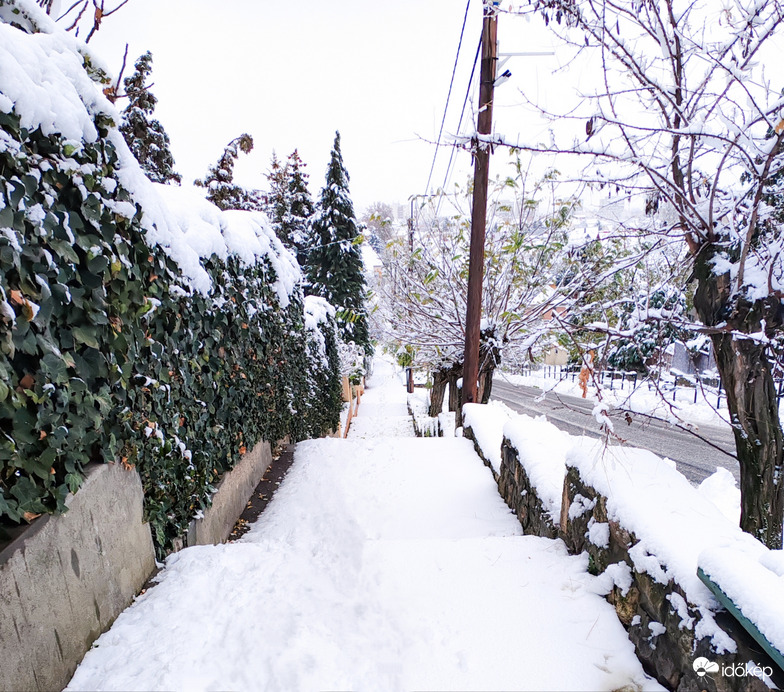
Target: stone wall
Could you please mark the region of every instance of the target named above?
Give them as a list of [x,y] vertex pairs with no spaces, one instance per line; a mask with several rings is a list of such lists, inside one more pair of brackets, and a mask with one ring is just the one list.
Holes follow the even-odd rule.
[[[699,677],[693,668],[694,661],[702,656],[724,668],[744,669],[750,660],[761,667],[770,666],[774,672],[773,680],[780,688],[784,688],[781,672],[753,640],[731,616],[723,612],[716,613],[716,623],[737,645],[736,653],[719,653],[713,648],[709,637],[699,637],[702,614],[687,598],[680,586],[672,580],[663,585],[647,573],[637,571],[629,551],[639,542],[635,535],[607,516],[607,499],[583,481],[577,468],[568,465],[564,483],[561,519],[558,527],[544,510],[513,445],[504,438],[501,471],[495,475],[501,495],[518,517],[526,534],[561,538],[571,554],[589,553],[589,570],[594,574],[613,576],[615,582],[607,596],[627,630],[645,670],[667,688],[679,692],[723,692],[738,691],[763,692],[769,689],[760,679],[747,675],[728,676],[717,674]],[[597,524],[607,525],[609,536],[604,541],[591,541],[591,527]],[[630,576],[630,583],[618,578],[619,573]]]
[[149,526],[142,521],[142,488],[138,474],[113,464],[100,464],[90,468],[80,491],[66,500],[68,510],[64,515],[39,517],[27,530],[0,553],[0,687],[3,691],[20,690],[60,690],[67,684],[77,665],[92,643],[131,602],[155,567],[154,550]]

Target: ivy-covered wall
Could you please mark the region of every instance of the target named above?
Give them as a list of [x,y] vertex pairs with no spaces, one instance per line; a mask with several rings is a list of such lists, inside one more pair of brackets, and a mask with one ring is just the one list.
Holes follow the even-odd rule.
[[99,113],[93,119],[99,135],[93,142],[65,140],[61,135],[23,128],[19,114],[0,111],[0,524],[16,524],[45,512],[62,511],[67,493],[77,491],[87,463],[113,461],[138,468],[145,489],[145,511],[161,554],[186,528],[191,518],[206,504],[220,476],[261,439],[274,441],[288,434],[295,440],[321,435],[339,424],[340,396],[334,316],[324,312],[316,328],[307,328],[301,289],[296,287],[285,302],[274,288],[277,273],[268,257],[249,263],[234,255],[209,257],[202,263],[212,281],[211,293],[193,290],[175,262],[146,236],[143,208],[120,183],[121,158],[109,134],[115,127],[110,117]]

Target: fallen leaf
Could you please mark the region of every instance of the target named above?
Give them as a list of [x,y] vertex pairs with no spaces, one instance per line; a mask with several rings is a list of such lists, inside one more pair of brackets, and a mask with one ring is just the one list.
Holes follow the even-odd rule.
[[22,516],[22,517],[26,522],[30,523],[35,519],[41,516],[41,514],[37,513],[28,512],[24,512]]

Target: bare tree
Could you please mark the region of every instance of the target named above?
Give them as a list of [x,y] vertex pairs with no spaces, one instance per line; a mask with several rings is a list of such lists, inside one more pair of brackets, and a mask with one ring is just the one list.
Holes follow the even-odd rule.
[[121,0],[113,7],[107,10],[105,0],[75,0],[64,12],[59,13],[60,3],[55,0],[37,0],[38,4],[50,15],[55,15],[56,21],[68,22],[67,31],[74,31],[78,37],[80,30],[85,30],[89,26],[88,33],[84,43],[89,43],[92,37],[100,28],[103,20],[116,12],[131,0]]
[[[584,255],[570,241],[568,229],[576,205],[573,198],[559,199],[555,193],[555,174],[551,173],[535,185],[526,186],[526,172],[518,161],[514,177],[496,181],[487,230],[480,359],[480,400],[489,400],[493,373],[504,352],[512,348],[527,349],[553,328],[552,314],[564,314],[580,303],[589,288],[599,281],[597,260]],[[385,261],[385,280],[379,290],[386,315],[387,336],[414,356],[414,361],[433,370],[434,384],[431,396],[431,416],[440,412],[446,385],[450,385],[450,410],[458,409],[457,383],[462,371],[470,225],[467,194],[447,198],[429,198],[417,218],[430,219],[409,238],[399,238],[388,245]]]
[[737,0],[730,4],[704,0],[535,0],[532,6],[581,60],[596,60],[601,83],[566,117],[584,122],[585,138],[555,141],[551,146],[529,145],[524,149],[573,154],[590,162],[581,179],[597,184],[611,185],[638,199],[644,211],[634,228],[647,236],[680,237],[690,252],[695,290],[694,307],[713,343],[717,365],[727,393],[741,471],[741,527],[772,548],[781,548],[784,507],[784,444],[772,374],[773,352],[782,335],[782,280],[783,276],[781,218],[776,212],[777,184],[782,176],[784,125],[780,84],[769,84],[764,65],[766,48],[783,21],[781,0]]

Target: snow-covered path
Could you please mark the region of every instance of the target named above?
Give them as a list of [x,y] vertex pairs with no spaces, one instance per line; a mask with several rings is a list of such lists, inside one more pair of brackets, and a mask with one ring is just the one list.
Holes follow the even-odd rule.
[[269,507],[242,541],[233,544],[190,548],[169,558],[158,583],[124,613],[86,656],[68,690],[210,689],[277,690],[370,690],[451,689],[580,690],[661,689],[644,674],[614,610],[598,594],[598,581],[586,573],[587,559],[567,556],[561,542],[520,535],[519,524],[500,499],[490,474],[465,439],[391,437],[383,422],[390,414],[397,421],[392,430],[404,435],[405,391],[389,364],[377,361],[377,371],[364,398],[350,438],[307,441],[298,445],[294,465]]

